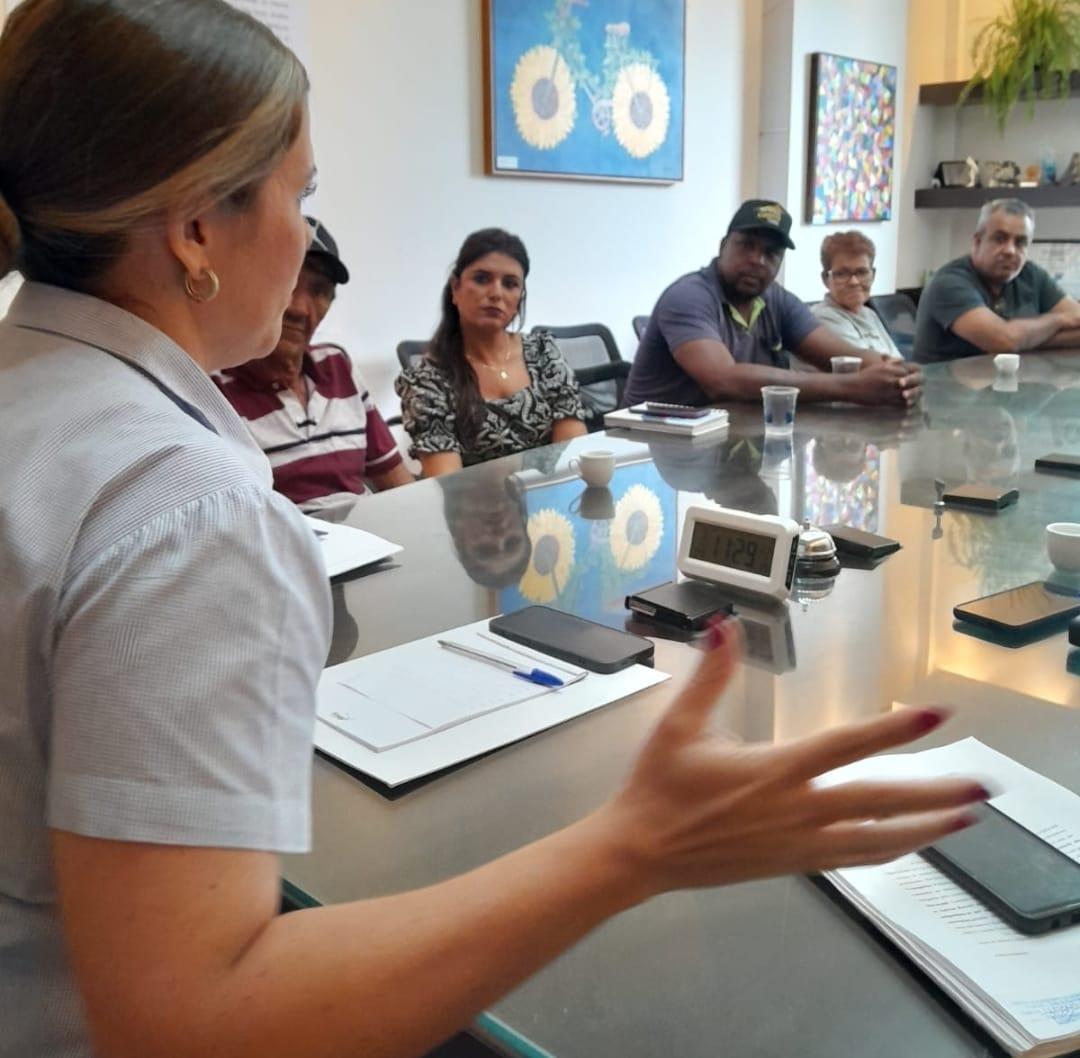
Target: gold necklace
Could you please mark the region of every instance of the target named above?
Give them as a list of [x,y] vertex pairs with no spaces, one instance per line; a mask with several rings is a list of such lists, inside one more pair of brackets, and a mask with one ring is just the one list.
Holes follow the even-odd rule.
[[506,367],[510,358],[512,347],[512,343],[508,341],[506,352],[503,358],[503,367],[496,367],[480,359],[469,357],[470,363],[476,364],[489,370],[498,373],[500,378],[505,381],[509,377]]

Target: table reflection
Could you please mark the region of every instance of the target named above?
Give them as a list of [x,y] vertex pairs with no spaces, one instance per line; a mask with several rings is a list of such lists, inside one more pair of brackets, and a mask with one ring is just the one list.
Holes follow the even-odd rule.
[[[903,549],[864,569],[846,565],[829,585],[808,585],[779,608],[738,603],[746,634],[746,661],[711,715],[713,730],[742,740],[787,740],[907,704],[948,703],[958,711],[940,740],[974,736],[1072,788],[1080,788],[1080,760],[1074,750],[1080,693],[1080,649],[1070,651],[1062,633],[1010,649],[953,628],[953,606],[981,595],[1052,575],[1043,540],[1045,524],[1080,515],[1080,479],[1034,472],[1035,457],[1055,451],[1080,451],[1080,356],[1023,356],[1015,388],[1001,386],[989,359],[930,367],[923,405],[910,414],[847,406],[799,408],[794,437],[776,446],[762,434],[760,408],[733,407],[728,436],[705,443],[595,435],[359,500],[347,520],[404,546],[398,565],[335,587],[335,650],[368,653],[540,600],[625,628],[624,596],[675,578],[679,531],[688,506],[711,503],[818,522],[841,521],[895,538]],[[609,923],[495,1006],[495,1015],[542,1051],[566,1058],[607,1055],[713,1055],[717,1039],[739,1039],[748,1054],[862,1054],[869,1025],[880,1057],[993,1053],[962,1019],[799,878],[665,898]],[[286,860],[286,875],[319,900],[334,901],[429,885],[570,823],[611,793],[671,698],[670,683],[489,755],[388,803],[329,762],[317,760],[314,774],[315,854]],[[994,516],[934,507],[934,478],[1016,484],[1020,502]],[[589,490],[569,469],[570,459],[597,447],[615,451],[618,466],[607,490]],[[632,628],[657,639],[657,666],[679,680],[692,666],[696,653],[657,626]]]

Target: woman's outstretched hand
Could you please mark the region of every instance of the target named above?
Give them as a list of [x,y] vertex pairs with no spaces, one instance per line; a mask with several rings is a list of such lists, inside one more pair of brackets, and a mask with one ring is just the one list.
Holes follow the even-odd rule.
[[954,778],[923,781],[860,781],[819,788],[812,780],[834,768],[918,738],[943,722],[947,714],[939,709],[906,709],[781,745],[737,745],[706,731],[710,711],[740,662],[742,637],[738,622],[728,621],[711,627],[707,652],[648,740],[623,789],[600,812],[608,814],[609,832],[642,888],[641,898],[672,889],[724,884],[757,878],[887,861],[975,822],[967,807],[990,796],[978,782]]

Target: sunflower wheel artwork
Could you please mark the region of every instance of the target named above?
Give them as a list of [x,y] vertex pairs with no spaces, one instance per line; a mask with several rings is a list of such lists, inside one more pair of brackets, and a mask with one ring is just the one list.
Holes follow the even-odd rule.
[[586,103],[586,118],[601,137],[613,136],[621,148],[636,161],[648,158],[667,141],[671,117],[671,99],[668,87],[658,71],[658,62],[649,51],[631,46],[631,24],[625,21],[606,24],[601,68],[591,69],[580,41],[581,23],[573,11],[586,0],[555,0],[546,18],[552,30],[551,42],[532,47],[518,58],[510,86],[511,102],[518,132],[526,144],[538,150],[553,150],[573,132],[577,118],[577,93],[583,93]]
[[620,70],[611,102],[612,122],[615,128],[615,136],[623,150],[633,158],[646,158],[661,147],[666,139],[671,118],[671,98],[662,78],[652,67],[642,63],[632,63]]
[[577,107],[574,81],[566,62],[555,48],[541,44],[524,53],[517,62],[510,88],[511,97],[517,128],[524,141],[536,149],[547,150],[558,146],[571,132],[575,124]]
[[530,562],[519,584],[520,593],[534,603],[544,604],[555,601],[566,588],[575,562],[575,543],[573,526],[566,516],[551,508],[544,508],[533,514],[528,521],[526,530],[532,546]]
[[646,566],[656,553],[662,540],[664,528],[663,510],[659,499],[652,490],[640,483],[631,486],[615,506],[615,515],[610,529],[609,544],[614,562],[619,569],[626,571],[638,570]]

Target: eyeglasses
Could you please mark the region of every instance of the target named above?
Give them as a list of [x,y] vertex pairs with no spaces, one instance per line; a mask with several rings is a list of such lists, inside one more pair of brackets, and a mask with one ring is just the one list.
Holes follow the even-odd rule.
[[839,270],[828,270],[827,275],[832,279],[841,283],[849,282],[853,277],[860,283],[865,283],[871,280],[877,271],[873,268],[859,268],[854,270],[841,269]]

